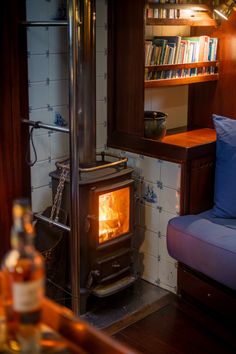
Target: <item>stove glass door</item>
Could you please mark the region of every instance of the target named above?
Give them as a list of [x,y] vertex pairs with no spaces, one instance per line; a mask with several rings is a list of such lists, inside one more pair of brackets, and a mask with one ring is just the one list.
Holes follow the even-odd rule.
[[109,241],[120,236],[129,232],[130,224],[130,186],[129,186],[116,190],[110,191],[99,195],[99,244]]

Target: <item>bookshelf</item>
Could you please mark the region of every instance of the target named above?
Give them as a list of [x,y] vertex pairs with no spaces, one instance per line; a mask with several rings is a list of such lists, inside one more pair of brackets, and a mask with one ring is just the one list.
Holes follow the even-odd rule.
[[[216,61],[216,56],[218,43],[218,39],[202,35],[200,37],[162,36],[153,36],[153,38],[146,38],[145,43],[145,88],[153,88],[167,86],[185,85],[199,83],[203,83],[209,81],[217,81],[219,77],[218,72],[218,61]],[[146,5],[145,12],[145,26],[177,26],[202,27],[206,26],[211,27],[216,27],[216,21],[211,16],[209,8],[205,5],[199,4],[172,4],[168,3],[162,4],[149,0]]]
[[204,75],[200,75],[192,77],[188,77],[176,78],[167,79],[149,80],[145,81],[145,88],[149,88],[169,86],[186,85],[188,84],[201,83],[218,80],[218,74],[208,74]]
[[185,26],[183,25],[192,26],[215,26],[215,20],[204,16],[203,19],[162,19],[150,18],[146,19],[146,25],[151,26],[156,26],[154,25],[161,26]]
[[[203,6],[204,12],[198,18],[202,16],[205,19],[209,19],[208,26],[204,26],[206,22],[203,22],[203,26],[195,26],[184,29],[174,25],[170,28],[161,27],[153,28],[146,26],[146,22],[163,20],[169,24],[169,20],[173,20],[180,24],[183,19],[153,19],[145,17],[147,6],[146,0],[136,0],[135,7],[132,0],[108,0],[109,19],[108,24],[108,145],[119,147],[129,147],[132,151],[131,142],[134,135],[138,140],[144,138],[144,108],[145,88],[164,88],[164,94],[168,96],[168,87],[179,86],[188,86],[188,100],[187,131],[203,127],[212,127],[210,108],[216,92],[223,79],[223,74],[229,66],[227,61],[222,63],[222,55],[225,51],[226,41],[221,37],[225,36],[210,16],[208,10]],[[151,39],[155,36],[160,36],[164,34],[177,37],[176,33],[180,36],[207,36],[211,38],[218,38],[217,60],[178,64],[150,65],[146,61],[144,48],[145,40]],[[159,78],[155,80],[155,76],[150,76],[154,79],[145,81],[145,73],[154,71],[202,68],[213,67],[212,73],[195,76],[167,78],[167,74],[164,79]],[[205,102],[204,107],[204,112],[199,112],[200,106],[197,98],[195,103],[195,90],[201,98]],[[150,154],[159,154],[161,142],[156,150],[150,150]],[[155,6],[166,8],[174,5],[170,4],[159,5],[155,2]],[[236,50],[232,49],[227,55],[231,55]],[[229,76],[225,75],[224,80],[228,80]],[[152,94],[159,94],[154,89]],[[203,121],[203,115],[208,122]],[[170,88],[170,95],[174,92]],[[187,7],[181,4],[182,9]],[[149,1],[148,6],[153,6]],[[151,145],[149,140],[146,145]],[[205,95],[201,95],[204,89]],[[133,145],[134,152],[137,149]]]
[[[196,36],[206,35],[219,38],[217,54],[218,61],[203,64],[218,67],[220,73],[210,77],[181,78],[176,81],[147,83],[150,85],[168,85],[171,91],[171,84],[186,84],[188,91],[188,106],[187,129],[184,135],[180,133],[168,135],[161,142],[144,138],[144,91],[146,84],[144,78],[145,63],[144,46],[144,36],[147,19],[144,18],[145,0],[136,0],[134,5],[134,0],[108,0],[108,8],[109,12],[108,23],[108,146],[164,160],[181,163],[183,167],[182,181],[183,211],[191,210],[190,205],[194,200],[194,205],[198,205],[199,197],[209,195],[208,170],[213,172],[215,148],[215,142],[210,140],[214,132],[205,129],[213,128],[212,119],[213,113],[236,119],[236,107],[235,103],[236,91],[236,72],[235,68],[236,48],[235,44],[236,34],[236,12],[232,13],[228,21],[223,21],[217,25],[201,26],[190,26],[189,36]],[[183,145],[183,138],[191,139],[198,139],[194,146]],[[155,24],[163,21],[167,24],[172,19],[155,19]],[[151,96],[156,94],[155,89],[150,92]],[[180,29],[176,27],[171,34],[176,32]],[[163,90],[168,95],[168,87]],[[157,69],[150,66],[147,70]],[[180,64],[188,67],[192,64]],[[188,85],[188,79],[194,84]],[[160,71],[166,68],[159,66]],[[202,65],[200,62],[193,65]],[[210,139],[205,135],[209,133]],[[196,175],[192,179],[192,173]]]
[[[210,12],[209,8],[205,5],[199,4],[169,4],[171,3],[163,4],[159,4],[149,1],[148,0],[147,10],[146,25],[151,26],[159,25],[180,26],[186,25],[191,26],[216,26],[216,20],[212,18]],[[157,15],[156,14],[154,11],[157,11]],[[159,16],[155,18],[154,16]]]
[[[219,76],[218,72],[213,74],[199,74],[195,76],[191,76],[175,78],[151,80],[145,80],[144,88],[162,87],[167,86],[184,85],[218,80]],[[155,65],[145,66],[145,70],[150,71],[164,71],[184,69],[214,67],[218,68],[220,62],[216,61],[210,61],[212,62],[206,61],[208,62],[199,62],[191,63],[177,64]]]

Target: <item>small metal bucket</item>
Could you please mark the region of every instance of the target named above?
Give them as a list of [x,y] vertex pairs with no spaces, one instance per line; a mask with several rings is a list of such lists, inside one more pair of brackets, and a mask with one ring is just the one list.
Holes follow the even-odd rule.
[[166,133],[166,122],[167,114],[162,112],[154,111],[144,111],[144,136],[147,138],[157,140],[162,140]]

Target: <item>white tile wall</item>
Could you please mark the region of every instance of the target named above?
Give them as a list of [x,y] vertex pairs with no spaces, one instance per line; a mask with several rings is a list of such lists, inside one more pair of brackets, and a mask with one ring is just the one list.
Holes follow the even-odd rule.
[[48,206],[52,205],[52,195],[51,188],[48,186],[41,186],[38,188],[33,188],[32,191],[32,205],[34,209],[34,211],[38,211],[46,209]]
[[48,44],[48,49],[49,53],[67,53],[67,31],[66,27],[49,27],[48,30],[48,37],[49,35]]
[[27,30],[27,42],[28,52],[32,54],[30,55],[37,54],[47,54],[47,53],[49,49],[48,41],[49,31],[47,27],[28,27]]
[[[29,27],[27,31],[28,51],[28,69],[29,91],[29,111],[30,119],[34,121],[40,121],[44,123],[53,124],[55,119],[55,114],[59,113],[68,124],[68,71],[67,48],[67,32],[66,28],[52,27]],[[49,172],[55,168],[55,159],[62,158],[68,156],[68,135],[60,133],[55,133],[42,129],[34,129],[33,138],[37,156],[37,162],[31,169],[32,207],[34,212],[41,211],[52,203]],[[34,21],[55,19],[58,15],[58,10],[62,5],[62,0],[26,0],[27,12],[27,19]],[[31,145],[31,160],[34,160],[34,153]]]
[[[30,109],[35,110],[33,109],[45,108],[48,106],[49,98],[49,86],[46,81],[44,82],[34,82],[30,84],[29,85],[29,105]],[[29,79],[30,81],[30,76]]]
[[[129,164],[134,170],[136,202],[135,204],[136,228],[134,243],[136,255],[137,271],[143,279],[174,292],[176,288],[176,271],[175,262],[168,254],[166,246],[166,228],[169,219],[177,215],[179,211],[180,166],[177,164],[131,153],[110,149],[111,151],[125,155],[129,158]],[[68,123],[68,85],[66,67],[66,57],[67,47],[65,30],[60,28],[40,28],[31,28],[28,33],[29,67],[29,92],[30,120],[41,120],[46,123],[53,123],[56,111],[60,113]],[[55,169],[55,161],[59,158],[68,155],[68,135],[57,133],[49,134],[44,130],[35,130],[35,143],[38,156],[38,162],[31,170],[32,188],[32,202],[34,211],[42,210],[52,203],[49,172]],[[96,99],[97,117],[97,150],[103,150],[107,140],[106,126],[107,116],[107,11],[106,0],[97,0],[97,17],[96,28],[97,42],[96,49],[97,61],[96,66],[97,70],[96,85],[97,95]],[[156,109],[168,112],[170,121],[173,114],[177,112],[178,119],[185,118],[187,105],[185,101],[187,90],[179,87],[171,90],[171,99],[165,97],[166,91],[145,90],[145,109]],[[57,13],[57,6],[61,1],[27,0],[27,15],[29,20],[46,20]],[[33,69],[40,60],[44,60],[42,67],[42,72],[35,72]],[[150,28],[150,35],[153,35],[153,28]],[[47,65],[45,56],[49,58]]]
[[[27,31],[28,51],[29,104],[30,119],[34,121],[39,121],[50,124],[54,124],[56,114],[59,113],[68,125],[68,69],[67,46],[67,29],[63,27],[29,27]],[[34,142],[37,154],[37,162],[31,170],[32,198],[32,206],[34,212],[43,210],[45,206],[44,199],[40,197],[40,189],[45,190],[45,185],[48,185],[47,192],[52,193],[49,186],[50,180],[48,175],[49,171],[55,169],[55,162],[57,159],[64,158],[69,155],[69,140],[67,134],[49,132],[42,129],[35,129],[33,134],[34,138]],[[96,106],[97,112],[97,127],[96,142],[98,152],[105,149],[107,138],[107,130],[106,126],[107,116],[106,94],[107,79],[107,5],[105,0],[97,0],[96,31],[96,61],[97,77],[96,81],[97,97],[97,102]],[[27,19],[33,21],[43,21],[54,19],[58,16],[58,10],[63,4],[63,0],[26,0],[27,12]],[[31,146],[31,160],[35,159]]]
[[[169,256],[166,243],[166,233],[168,221],[179,213],[180,199],[180,173],[181,169],[179,164],[139,155],[113,149],[109,149],[114,153],[124,155],[128,157],[128,165],[134,169],[135,186],[136,184],[135,194],[138,198],[135,204],[135,239],[133,244],[136,250],[135,270],[143,279],[176,293],[176,281],[177,273],[175,260]],[[149,187],[149,195],[152,195],[152,200],[147,198],[147,191]]]

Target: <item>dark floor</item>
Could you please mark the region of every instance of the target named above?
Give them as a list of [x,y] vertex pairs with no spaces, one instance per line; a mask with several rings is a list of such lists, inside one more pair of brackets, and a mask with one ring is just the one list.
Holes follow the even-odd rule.
[[160,288],[141,279],[138,279],[133,285],[111,296],[103,298],[90,297],[87,305],[88,311],[86,314],[81,316],[82,319],[97,327],[97,328],[105,330],[110,335],[115,333],[125,327],[143,318],[164,306],[172,301],[174,295],[165,290]]
[[205,310],[196,306],[189,302],[174,296],[172,301],[163,307],[139,321],[122,330],[114,335],[113,338],[135,349],[140,353],[153,354],[199,354],[210,353],[219,354],[236,353],[236,320],[234,324],[220,318],[214,314],[210,314]]

